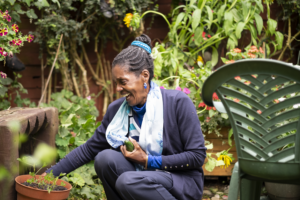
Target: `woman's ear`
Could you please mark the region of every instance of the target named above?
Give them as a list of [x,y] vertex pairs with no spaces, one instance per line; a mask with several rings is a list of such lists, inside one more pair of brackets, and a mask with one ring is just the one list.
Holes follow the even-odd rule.
[[148,70],[146,69],[144,69],[141,73],[142,78],[144,83],[148,83],[150,76],[150,74]]

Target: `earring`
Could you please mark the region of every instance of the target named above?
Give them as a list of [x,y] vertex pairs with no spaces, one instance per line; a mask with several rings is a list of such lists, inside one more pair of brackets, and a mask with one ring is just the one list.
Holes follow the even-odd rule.
[[144,88],[146,89],[147,88],[147,84],[145,82],[144,84]]

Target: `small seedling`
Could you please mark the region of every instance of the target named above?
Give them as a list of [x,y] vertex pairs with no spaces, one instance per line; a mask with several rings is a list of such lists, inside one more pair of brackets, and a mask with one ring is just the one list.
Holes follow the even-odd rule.
[[[57,185],[57,181],[60,176],[64,176],[65,174],[66,173],[62,173],[57,177],[54,176],[51,169],[51,172],[46,174],[44,177],[40,176],[40,178],[36,178],[37,173],[43,168],[47,166],[48,165],[44,163],[42,167],[35,172],[34,172],[29,172],[29,175],[33,177],[29,179],[26,182],[30,184],[36,183],[39,187],[40,188],[46,188],[49,194]],[[27,165],[29,165],[33,166],[34,170],[35,171],[35,164],[31,164],[27,162],[26,163],[26,159],[22,159],[18,158],[17,160]],[[61,182],[61,186],[65,186],[65,183]]]

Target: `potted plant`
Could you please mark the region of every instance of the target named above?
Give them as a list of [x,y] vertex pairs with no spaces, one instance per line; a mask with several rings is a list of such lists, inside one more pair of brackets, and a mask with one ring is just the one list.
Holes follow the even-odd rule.
[[[67,199],[72,188],[71,184],[63,180],[60,180],[59,177],[65,175],[61,173],[58,177],[54,177],[52,171],[45,176],[37,175],[40,170],[47,166],[47,163],[51,163],[51,162],[56,156],[56,150],[48,145],[42,143],[37,146],[33,156],[24,156],[18,159],[20,162],[26,165],[32,166],[34,172],[31,172],[27,175],[20,175],[15,178],[17,195],[17,200],[60,200]],[[43,164],[41,168],[35,172],[36,166],[40,166],[42,162]]]

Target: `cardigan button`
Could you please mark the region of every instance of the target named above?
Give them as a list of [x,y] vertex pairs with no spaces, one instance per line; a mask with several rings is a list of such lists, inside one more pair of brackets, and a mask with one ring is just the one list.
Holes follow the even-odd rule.
[[165,166],[165,169],[167,169],[167,166]]
[[190,164],[187,164],[187,168],[189,165]]

